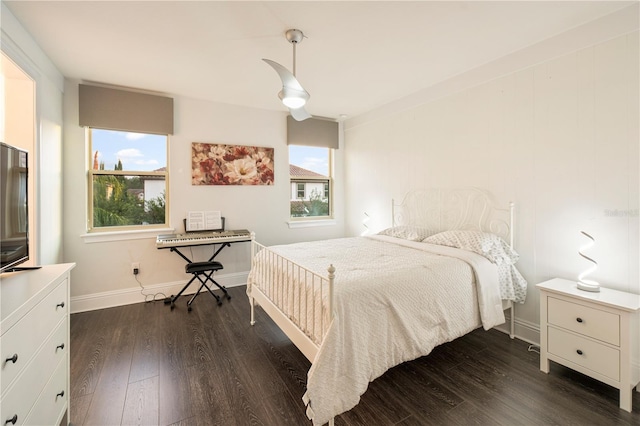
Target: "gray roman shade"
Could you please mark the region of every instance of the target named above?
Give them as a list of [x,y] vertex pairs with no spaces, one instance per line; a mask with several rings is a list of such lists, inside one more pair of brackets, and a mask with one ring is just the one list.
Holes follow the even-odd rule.
[[80,84],[79,89],[79,122],[80,126],[141,133],[164,134],[173,134],[173,99],[165,97],[103,87]]
[[310,118],[303,121],[297,121],[290,116],[287,116],[287,145],[298,145],[330,148],[334,149],[338,149],[339,139],[339,126],[338,122],[327,119],[314,118]]

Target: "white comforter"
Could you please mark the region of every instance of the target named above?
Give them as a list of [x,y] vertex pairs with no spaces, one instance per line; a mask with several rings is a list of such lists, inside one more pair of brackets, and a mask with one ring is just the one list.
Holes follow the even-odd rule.
[[[334,318],[308,374],[307,391],[303,398],[308,407],[307,414],[315,425],[325,424],[333,417],[354,407],[371,382],[392,367],[427,354],[436,346],[461,336],[482,325],[487,329],[504,322],[496,266],[478,254],[453,248],[413,242],[382,236],[348,238],[269,247],[284,257],[294,260],[323,276],[329,263],[336,267]],[[248,286],[257,285],[249,274]]]

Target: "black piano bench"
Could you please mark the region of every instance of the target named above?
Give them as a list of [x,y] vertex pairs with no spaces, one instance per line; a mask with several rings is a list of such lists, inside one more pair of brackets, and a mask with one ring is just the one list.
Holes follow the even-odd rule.
[[220,289],[228,300],[232,299],[225,287],[216,282],[213,278],[214,272],[223,269],[223,265],[219,262],[215,261],[206,261],[204,262],[193,262],[185,265],[185,272],[193,275],[190,281],[181,289],[179,293],[171,298],[171,309],[174,310],[175,302],[190,285],[194,280],[198,279],[201,284],[197,291],[187,303],[188,311],[192,310],[191,305],[203,288],[206,288],[211,295],[216,299],[218,305],[222,304],[221,298],[212,291],[211,287],[207,284],[208,282],[212,283]]

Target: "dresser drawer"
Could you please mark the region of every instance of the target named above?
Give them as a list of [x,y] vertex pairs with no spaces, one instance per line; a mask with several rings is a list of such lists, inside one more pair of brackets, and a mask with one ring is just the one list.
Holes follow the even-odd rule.
[[67,381],[67,360],[65,355],[60,361],[54,373],[41,394],[33,408],[24,422],[25,425],[42,425],[51,424],[55,421],[59,422],[67,405],[68,396]]
[[[14,382],[6,396],[2,400],[2,419],[6,420],[16,414],[18,415],[18,424],[22,423],[34,404],[39,393],[39,390],[43,388],[60,362],[66,359],[69,347],[67,340],[68,319],[65,317],[58,326],[53,334],[49,337],[35,357],[25,370]],[[65,348],[59,348],[62,344]],[[66,367],[66,360],[64,364]]]
[[615,314],[559,299],[552,297],[548,297],[548,315],[547,322],[554,325],[591,337],[598,340],[618,346],[620,345],[620,316]]
[[[68,281],[65,279],[49,294],[28,313],[24,318],[19,321],[2,336],[2,350],[0,362],[0,394],[3,395],[13,381],[20,373],[35,354],[39,347],[60,321],[68,315],[67,292]],[[4,361],[17,354],[17,359],[16,363]]]
[[620,380],[620,351],[602,344],[553,327],[548,327],[548,352],[612,379],[618,381]]

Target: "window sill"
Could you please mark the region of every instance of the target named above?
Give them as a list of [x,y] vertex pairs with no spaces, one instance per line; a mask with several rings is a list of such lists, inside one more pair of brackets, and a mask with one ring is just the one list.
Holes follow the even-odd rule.
[[87,233],[79,235],[86,243],[95,243],[144,239],[155,239],[160,234],[167,234],[174,233],[174,228],[153,228],[155,229],[141,230],[119,231]]
[[288,221],[287,223],[290,229],[305,228],[310,227],[331,226],[336,225],[336,219],[317,219],[315,220],[306,220]]

